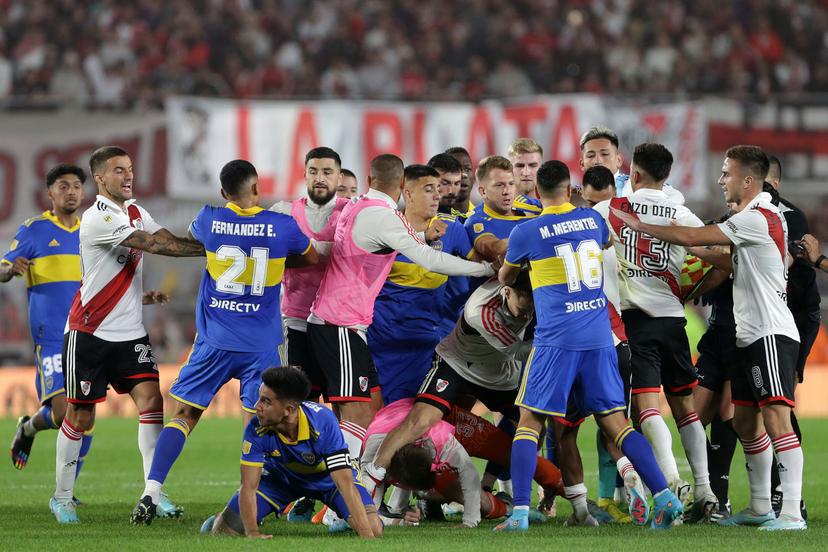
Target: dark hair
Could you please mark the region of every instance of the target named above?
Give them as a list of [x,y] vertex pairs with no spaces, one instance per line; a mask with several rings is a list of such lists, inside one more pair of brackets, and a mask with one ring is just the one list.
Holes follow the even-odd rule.
[[431,454],[427,449],[410,443],[397,450],[392,458],[387,469],[388,477],[408,487],[418,490],[427,490],[433,488],[436,482],[436,475],[431,468],[433,461]]
[[413,181],[425,177],[439,177],[439,174],[436,169],[428,165],[416,164],[405,166],[404,171],[404,178],[405,182]]
[[664,145],[656,143],[642,143],[635,147],[632,158],[632,162],[636,167],[641,169],[651,176],[655,182],[662,182],[669,176],[673,161],[673,157],[671,153]]
[[333,159],[337,167],[341,168],[341,160],[339,154],[329,147],[317,147],[309,150],[305,157],[305,165],[312,159]]
[[769,162],[769,171],[765,179],[770,179],[772,173],[776,172],[775,176],[781,181],[782,177],[782,166],[781,162],[777,156],[771,154],[767,154]]
[[52,168],[47,174],[46,179],[46,184],[47,188],[52,186],[59,177],[69,174],[77,176],[81,183],[84,184],[86,180],[86,174],[83,169],[75,165],[63,163],[61,163]]
[[441,153],[434,156],[428,161],[427,165],[443,173],[462,173],[462,166],[456,158],[450,154],[445,153]]
[[566,164],[558,160],[550,160],[542,164],[537,173],[537,186],[539,190],[546,193],[546,195],[552,195],[563,189],[565,185],[570,179],[570,174],[569,169]]
[[481,182],[486,179],[493,170],[498,169],[506,171],[510,173],[513,171],[513,165],[507,158],[497,155],[492,155],[484,158],[480,161],[476,170],[475,175],[478,182]]
[[229,162],[221,169],[220,176],[221,187],[228,196],[237,196],[243,191],[245,186],[250,179],[257,176],[256,168],[249,162],[245,160],[238,159]]
[[453,156],[459,154],[465,155],[470,158],[471,157],[467,149],[461,146],[455,146],[447,149],[442,153],[448,154]]
[[736,161],[756,179],[763,182],[769,172],[770,162],[768,156],[763,149],[757,146],[749,145],[737,145],[728,149],[725,156]]
[[378,155],[371,160],[370,167],[370,173],[371,179],[374,184],[385,185],[390,185],[399,184],[403,177],[404,165],[403,161],[398,156],[386,153]]
[[354,172],[349,169],[345,168],[341,168],[341,173],[343,177],[347,176],[356,179],[356,176]]
[[615,179],[611,170],[604,166],[596,165],[586,170],[583,176],[582,187],[590,186],[597,191],[602,191],[612,186],[613,188],[615,185]]
[[583,150],[587,142],[596,139],[606,139],[617,148],[619,147],[619,140],[617,134],[609,128],[601,126],[597,126],[591,128],[581,136],[579,143],[581,151]]
[[533,292],[530,275],[529,269],[525,269],[520,271],[514,283],[509,286],[507,286],[517,291],[531,296]]
[[128,156],[127,152],[123,149],[117,146],[104,146],[95,150],[92,154],[89,161],[91,174],[102,172],[107,161],[112,158],[122,156]]
[[304,371],[297,366],[277,366],[266,369],[262,374],[262,381],[268,388],[272,390],[279,400],[293,402],[302,402],[309,396],[311,389],[311,383]]

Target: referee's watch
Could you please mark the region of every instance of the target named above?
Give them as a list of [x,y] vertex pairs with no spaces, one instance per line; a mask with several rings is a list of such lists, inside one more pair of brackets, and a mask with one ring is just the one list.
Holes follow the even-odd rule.
[[814,263],[814,267],[819,270],[822,262],[826,259],[826,255],[820,255]]

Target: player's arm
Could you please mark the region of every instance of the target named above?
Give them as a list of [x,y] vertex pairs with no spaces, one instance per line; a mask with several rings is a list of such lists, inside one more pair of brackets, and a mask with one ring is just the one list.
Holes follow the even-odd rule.
[[443,448],[443,455],[449,466],[456,470],[463,495],[464,510],[463,517],[463,526],[470,527],[476,527],[481,519],[481,484],[479,472],[465,449],[453,436]]
[[[331,456],[326,461],[329,467],[331,477],[343,498],[350,513],[350,517],[346,520],[360,537],[367,538],[373,538],[374,534],[369,521],[366,511],[359,493],[356,488],[354,481],[352,468],[347,460],[344,466],[336,467],[340,464],[334,464],[334,467],[331,466]],[[348,454],[344,452],[339,454],[346,456]]]
[[733,271],[732,258],[730,252],[723,251],[718,247],[709,246],[705,247],[691,247],[687,249],[688,253],[697,257],[707,263],[728,274]]
[[500,283],[505,285],[510,286],[514,283],[522,269],[523,263],[528,259],[527,250],[527,246],[523,228],[517,225],[510,233],[507,250],[503,256],[503,263],[499,270],[498,277]]
[[482,234],[475,240],[474,247],[480,258],[491,262],[495,262],[504,256],[508,247],[508,239],[498,239],[492,234]]
[[628,226],[635,231],[642,232],[658,239],[687,247],[692,246],[717,245],[731,245],[731,241],[717,225],[710,225],[697,227],[683,226],[663,226],[644,223],[628,213],[612,208],[612,212]]
[[688,302],[709,293],[717,288],[730,278],[730,272],[718,269],[714,266],[704,278],[699,286],[687,297],[685,301]]
[[267,539],[272,538],[272,535],[260,534],[257,522],[257,509],[256,492],[258,488],[262,471],[262,466],[254,463],[241,463],[241,486],[239,492],[239,504],[240,514],[245,530],[245,535],[249,538],[260,538]]
[[0,264],[0,283],[4,283],[10,281],[13,277],[24,275],[33,262],[26,258],[21,256],[14,259],[14,261],[9,261],[4,258]]
[[205,255],[204,245],[199,242],[185,238],[180,238],[175,236],[165,229],[152,234],[141,230],[136,230],[120,242],[121,245],[155,254],[174,257],[197,257]]
[[305,252],[301,254],[287,255],[285,263],[285,268],[300,268],[310,266],[317,264],[319,259],[318,254],[312,243],[311,243]]
[[807,255],[808,260],[811,262],[816,269],[828,272],[828,261],[825,255],[821,254],[818,240],[812,235],[806,233],[798,243],[803,251],[803,255]]
[[23,276],[34,262],[30,259],[36,255],[31,244],[29,228],[25,223],[19,229],[11,243],[8,253],[0,261],[0,283],[4,283],[9,281],[16,276]]

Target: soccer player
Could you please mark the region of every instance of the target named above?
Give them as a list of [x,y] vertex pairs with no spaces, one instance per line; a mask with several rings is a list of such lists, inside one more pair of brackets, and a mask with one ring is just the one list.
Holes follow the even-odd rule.
[[[610,224],[621,269],[620,283],[622,316],[632,355],[632,408],[642,430],[652,445],[661,468],[675,493],[683,500],[689,492],[689,486],[681,479],[672,449],[672,437],[659,409],[662,385],[677,426],[695,481],[694,502],[708,514],[717,510],[716,499],[710,488],[705,433],[694,407],[692,392],[697,383],[685,329],[686,323],[678,280],[687,254],[684,247],[669,244],[630,229],[609,213],[610,204],[605,203],[596,208]],[[673,156],[662,144],[644,143],[635,147],[630,172],[632,194],[627,198],[614,198],[610,205],[623,205],[637,213],[641,218],[659,224],[669,224],[673,219],[684,225],[701,227],[704,223],[685,207],[672,201],[663,188],[673,162]]]
[[[740,363],[731,380],[732,399],[735,406],[734,427],[742,443],[746,458],[751,492],[750,506],[731,517],[718,522],[724,525],[759,525],[761,530],[806,530],[807,525],[800,512],[803,460],[802,450],[791,423],[790,411],[794,404],[793,393],[799,337],[793,317],[785,302],[787,286],[787,228],[784,216],[771,202],[771,195],[761,189],[770,164],[766,153],[758,146],[732,146],[726,153],[719,182],[724,192],[726,202],[735,204],[735,214],[722,224],[697,227],[646,224],[633,214],[616,209],[613,214],[634,231],[648,234],[662,241],[687,246],[732,245],[732,255],[710,253],[714,266],[731,266],[734,274],[733,288],[734,314]],[[771,467],[775,451],[777,461],[785,468],[779,470],[783,497],[782,511],[777,519],[771,507]]]
[[282,349],[284,364],[299,366],[305,371],[311,381],[311,398],[315,400],[322,394],[326,396],[322,371],[315,363],[309,347],[307,332],[307,319],[310,314],[310,309],[327,266],[338,219],[348,199],[336,197],[336,190],[344,177],[341,168],[341,159],[337,152],[327,147],[317,147],[308,151],[305,157],[305,176],[307,197],[289,201],[280,201],[271,206],[269,210],[292,216],[305,235],[313,241],[318,257],[317,264],[304,267],[286,267],[283,284],[284,290],[281,305],[285,334]]
[[436,170],[439,176],[439,190],[440,198],[438,212],[455,216],[462,217],[463,213],[458,212],[453,208],[460,190],[462,177],[462,168],[459,161],[449,154],[441,153],[434,156],[428,161],[427,165]]
[[538,215],[542,209],[540,202],[534,195],[537,171],[543,161],[543,149],[536,141],[529,138],[517,138],[509,147],[507,155],[513,167],[513,172],[516,184],[516,194],[513,204],[513,209],[529,214]]
[[[404,181],[403,161],[394,155],[382,154],[371,160],[368,192],[345,206],[338,220],[330,260],[311,309],[308,328],[308,335],[316,363],[324,372],[329,400],[336,406],[340,420],[348,423],[345,438],[353,457],[358,459],[364,432],[372,417],[371,391],[377,387],[376,374],[367,345],[365,333],[373,318],[374,302],[384,283],[398,252],[429,271],[447,275],[487,276],[494,272],[490,264],[467,261],[430,248],[396,208]],[[433,240],[440,236],[426,231],[425,239]]]
[[[367,342],[378,376],[384,403],[389,404],[403,398],[414,398],[431,365],[435,347],[440,340],[437,323],[441,318],[441,307],[446,301],[447,276],[426,270],[414,263],[403,254],[397,254],[387,278],[375,302],[373,321],[367,332]],[[425,165],[409,165],[404,171],[405,219],[415,232],[423,232],[438,219],[437,206],[441,198],[438,170]],[[448,218],[445,232],[439,239],[426,243],[434,249],[466,259],[472,251],[465,228],[450,215],[442,215]],[[452,157],[445,155],[453,163],[457,163]]]
[[358,195],[358,184],[356,176],[352,171],[346,168],[341,168],[341,180],[336,186],[336,198],[351,198]]
[[475,205],[470,200],[471,192],[476,182],[472,162],[469,152],[461,146],[456,146],[448,149],[444,152],[454,157],[461,165],[462,171],[461,175],[460,188],[455,199],[455,203],[453,207],[457,212],[461,213],[463,217],[468,218],[473,212]]
[[[28,318],[35,351],[36,371],[35,385],[41,407],[34,415],[20,417],[11,448],[12,464],[21,471],[27,465],[36,433],[45,429],[56,429],[62,424],[66,409],[66,401],[62,360],[63,329],[74,296],[80,284],[79,231],[80,221],[76,213],[83,200],[86,175],[82,168],[73,165],[59,164],[50,170],[46,177],[47,194],[51,202],[51,209],[21,224],[8,251],[0,262],[0,283],[9,282],[14,276],[25,276],[29,303]],[[79,455],[77,473],[79,473],[93,438],[91,429],[84,434]]]
[[204,206],[189,227],[190,236],[205,246],[207,261],[196,304],[197,338],[169,393],[178,403],[173,417],[162,430],[144,491],[131,516],[132,524],[151,524],[159,501],[162,486],[204,411],[220,388],[232,378],[240,381],[240,398],[245,420],[249,420],[254,413],[258,387],[263,371],[278,362],[282,328],[279,305],[280,285],[285,265],[299,266],[315,264],[317,255],[314,248],[291,217],[263,209],[259,205],[258,178],[254,165],[245,160],[234,160],[224,165],[220,173],[221,195],[228,203],[223,207]]
[[[538,170],[536,190],[544,206],[542,215],[512,230],[505,260],[499,274],[500,283],[511,285],[521,272],[523,263],[529,263],[537,323],[533,347],[523,372],[516,402],[520,409],[520,421],[513,441],[511,474],[515,493],[515,507],[511,517],[494,529],[499,531],[527,530],[531,488],[531,475],[535,470],[539,434],[547,417],[565,417],[571,395],[579,412],[594,415],[599,426],[627,456],[652,492],[655,500],[654,527],[667,528],[682,511],[681,503],[668,487],[646,440],[626,424],[622,381],[618,374],[617,360],[603,286],[602,250],[611,246],[610,232],[600,215],[593,210],[574,207],[570,202],[571,190],[568,167],[559,161],[548,161]],[[587,508],[585,486],[580,483],[564,488],[576,511],[569,523],[582,524],[590,518]],[[631,512],[646,521],[647,502],[637,484],[632,489]],[[569,483],[564,469],[564,483]]]
[[[92,428],[96,404],[105,400],[109,384],[119,393],[129,393],[139,412],[138,444],[143,459],[144,477],[147,478],[163,420],[163,403],[158,382],[159,376],[147,334],[142,321],[142,304],[164,303],[169,299],[165,294],[153,291],[143,292],[143,251],[175,257],[204,256],[204,247],[194,240],[176,237],[153,220],[147,211],[135,204],[132,191],[134,174],[131,160],[127,152],[117,146],[104,146],[94,151],[90,159],[90,171],[98,188],[95,203],[83,213],[80,225],[81,286],[74,298],[69,313],[62,351],[68,408],[57,438],[56,453],[56,490],[49,507],[59,523],[76,523],[78,519],[72,497],[82,434]],[[181,510],[164,497],[161,506],[162,515],[179,515]]]
[[273,537],[259,532],[260,522],[272,512],[278,513],[290,502],[304,496],[320,500],[336,512],[360,537],[370,538],[382,536],[382,526],[371,497],[359,482],[356,471],[334,414],[328,409],[316,403],[302,401],[310,394],[310,382],[299,367],[271,367],[263,372],[256,409],[256,416],[247,424],[243,438],[241,460],[241,485],[222,512],[207,519],[202,526],[201,533],[241,535],[251,538],[267,539]]

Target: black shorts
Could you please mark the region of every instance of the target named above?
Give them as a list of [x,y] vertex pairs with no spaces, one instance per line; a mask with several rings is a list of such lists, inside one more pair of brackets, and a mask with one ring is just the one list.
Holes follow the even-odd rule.
[[138,384],[145,381],[159,381],[159,375],[148,336],[144,336],[135,340],[120,342],[111,342],[98,338],[91,334],[71,329],[64,337],[63,352],[65,384],[68,403],[90,404],[104,401],[109,384],[120,394],[127,393]]
[[329,402],[370,402],[372,393],[379,390],[377,373],[366,342],[356,331],[343,327],[308,323],[307,337],[314,360],[324,378],[324,387]]
[[740,362],[731,375],[732,404],[742,406],[763,406],[774,403],[795,407],[794,382],[799,343],[786,336],[774,335],[762,338],[743,348],[739,348]]
[[659,393],[663,385],[665,394],[681,396],[689,395],[697,384],[695,369],[692,364],[688,340],[685,330],[686,319],[682,317],[651,317],[636,308],[621,312],[632,356],[631,362],[632,378],[632,394],[649,393]]
[[463,396],[469,395],[480,401],[490,410],[494,412],[499,412],[512,419],[516,419],[517,410],[515,404],[518,388],[511,390],[494,390],[483,387],[468,380],[458,373],[443,359],[439,355],[435,355],[435,360],[430,371],[428,372],[414,402],[422,402],[433,406],[441,410],[445,416],[451,411],[451,407]]
[[730,375],[734,368],[740,365],[740,352],[736,345],[736,331],[735,326],[714,325],[710,325],[699,341],[697,346],[699,354],[696,364],[696,373],[699,385],[715,393],[722,393],[726,381],[730,380]]
[[820,310],[810,312],[794,313],[794,320],[800,335],[800,344],[796,367],[797,379],[800,384],[804,381],[804,371],[808,356],[820,330],[821,324]]
[[314,401],[319,398],[320,394],[327,400],[327,396],[325,384],[325,378],[320,368],[315,361],[315,358],[311,351],[309,338],[307,332],[302,331],[292,328],[287,328],[282,346],[285,356],[282,361],[288,365],[300,367],[308,377],[311,383],[311,392],[308,399]]

